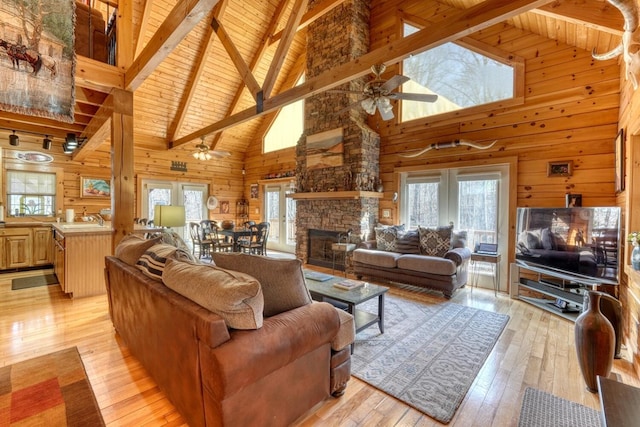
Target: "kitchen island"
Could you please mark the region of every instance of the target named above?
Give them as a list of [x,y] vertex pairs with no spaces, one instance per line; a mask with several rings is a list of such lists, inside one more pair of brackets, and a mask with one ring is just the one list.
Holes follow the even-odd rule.
[[106,293],[104,274],[104,258],[112,253],[112,232],[111,223],[106,222],[102,226],[95,223],[52,223],[54,242],[54,270],[63,291],[73,298],[102,294]]

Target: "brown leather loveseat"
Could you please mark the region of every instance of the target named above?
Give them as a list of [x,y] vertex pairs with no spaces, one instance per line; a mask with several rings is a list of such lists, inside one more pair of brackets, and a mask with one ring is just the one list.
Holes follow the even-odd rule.
[[[299,288],[269,306],[266,293],[279,293],[302,272],[300,260],[276,260],[247,255],[251,259],[242,261],[268,273],[264,280],[268,282],[279,276],[278,287],[267,291],[265,284],[246,274],[177,260],[168,245],[147,246],[144,256],[139,257],[130,250],[116,250],[116,256],[106,258],[106,279],[111,319],[118,334],[191,426],[241,426],[260,425],[287,426],[325,398],[342,395],[350,376],[350,358],[349,345],[353,340],[353,324],[344,323],[334,307],[328,304],[311,302],[302,277],[303,289]],[[224,303],[226,295],[218,293],[210,297],[205,296],[209,289],[226,291],[230,286],[244,295],[241,299],[213,312],[202,305]]]

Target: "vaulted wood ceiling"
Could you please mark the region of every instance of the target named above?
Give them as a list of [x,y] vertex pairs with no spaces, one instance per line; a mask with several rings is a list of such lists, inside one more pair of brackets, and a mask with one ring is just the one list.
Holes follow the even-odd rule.
[[[96,135],[90,148],[109,142],[96,124],[108,89],[101,84],[111,81],[117,87],[134,89],[135,146],[152,150],[191,150],[201,137],[219,149],[244,152],[250,144],[260,144],[259,130],[266,114],[288,103],[314,94],[368,73],[370,65],[383,62],[390,65],[413,53],[474,33],[492,25],[506,25],[529,31],[580,49],[606,51],[618,44],[623,24],[620,12],[603,0],[438,0],[438,15],[423,17],[431,26],[405,40],[391,41],[392,46],[377,47],[358,61],[353,61],[321,75],[296,88],[290,89],[305,64],[306,29],[309,22],[347,0],[316,0],[307,13],[307,0],[148,0],[133,2],[131,38],[118,43],[130,42],[135,61],[127,70],[101,66],[94,61],[78,58],[76,122],[70,125],[0,112],[0,127],[35,131],[61,137],[68,131],[80,133],[86,130],[89,137]],[[372,0],[372,8],[383,7],[384,1]],[[105,13],[113,4],[97,3]],[[90,150],[86,148],[80,157],[90,155]],[[197,9],[205,9],[198,17]]]

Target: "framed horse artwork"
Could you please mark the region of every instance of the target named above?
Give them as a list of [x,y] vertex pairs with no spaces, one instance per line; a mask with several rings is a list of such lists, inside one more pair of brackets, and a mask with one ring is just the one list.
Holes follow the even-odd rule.
[[74,122],[75,87],[74,76],[75,72],[74,31],[75,0],[40,0],[36,2],[0,1],[0,23],[3,29],[0,41],[0,110],[52,119],[70,123]]

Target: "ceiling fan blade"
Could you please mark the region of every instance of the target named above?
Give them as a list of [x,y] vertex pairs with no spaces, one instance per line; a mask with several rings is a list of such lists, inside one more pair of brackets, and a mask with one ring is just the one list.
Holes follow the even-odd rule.
[[394,118],[393,110],[391,109],[385,110],[387,109],[381,109],[379,108],[378,110],[382,119],[385,121],[390,120]]
[[379,87],[383,91],[390,91],[396,88],[410,80],[410,78],[406,76],[400,75],[395,75],[388,80],[383,84]]
[[390,93],[388,96],[389,98],[398,100],[407,100],[425,102],[434,102],[438,99],[438,95],[432,94],[428,94],[406,93]]
[[355,102],[350,104],[346,107],[340,110],[337,114],[341,114],[349,110],[357,107],[360,106],[361,101],[357,101]]

